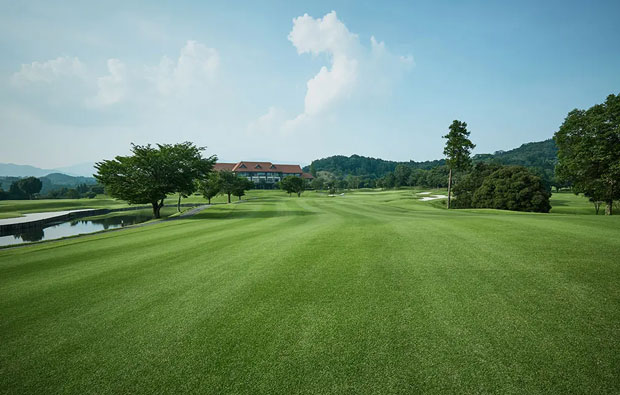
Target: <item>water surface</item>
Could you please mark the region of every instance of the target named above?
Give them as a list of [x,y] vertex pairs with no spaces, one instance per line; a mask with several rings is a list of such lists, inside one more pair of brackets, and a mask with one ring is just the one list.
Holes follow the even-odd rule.
[[92,233],[104,230],[119,228],[138,223],[144,222],[152,218],[149,214],[139,213],[113,216],[103,218],[93,219],[86,218],[70,220],[65,222],[51,223],[41,227],[36,227],[0,235],[0,246],[13,245],[28,242],[33,242],[45,240],[52,240],[75,235]]

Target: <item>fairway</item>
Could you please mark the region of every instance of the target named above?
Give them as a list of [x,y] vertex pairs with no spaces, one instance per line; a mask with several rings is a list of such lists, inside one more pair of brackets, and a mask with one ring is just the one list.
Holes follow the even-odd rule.
[[419,202],[411,190],[356,192],[334,197],[308,191],[299,199],[277,191],[251,191],[243,204],[215,205],[191,218],[0,251],[0,393],[243,393],[248,394],[339,393],[620,393],[620,216],[571,215],[570,198],[563,199],[565,209],[547,214],[522,213],[491,210],[444,210],[437,201]]

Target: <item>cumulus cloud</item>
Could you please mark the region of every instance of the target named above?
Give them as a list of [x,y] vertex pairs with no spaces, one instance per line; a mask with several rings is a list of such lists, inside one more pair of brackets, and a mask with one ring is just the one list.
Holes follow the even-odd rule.
[[293,20],[293,28],[288,37],[297,50],[298,54],[310,53],[317,55],[326,52],[331,60],[331,69],[323,66],[317,74],[307,82],[307,91],[304,102],[304,113],[299,115],[302,118],[320,113],[331,104],[348,95],[354,86],[358,78],[359,55],[361,50],[358,36],[350,32],[347,28],[337,17],[336,13],[333,11],[322,18],[315,19],[306,14]]
[[12,75],[13,82],[18,84],[31,83],[50,83],[65,77],[75,77],[84,78],[86,73],[86,69],[83,63],[76,57],[58,57],[58,58],[42,62],[35,61],[29,64],[22,64],[20,70]]
[[178,58],[175,62],[165,55],[162,59],[159,65],[155,68],[151,68],[148,73],[150,79],[156,86],[160,93],[166,95],[186,91],[190,88],[200,86],[214,81],[220,64],[220,59],[217,50],[208,47],[196,41],[189,40],[181,50]]
[[280,108],[272,106],[266,113],[262,115],[257,119],[251,122],[248,126],[248,132],[254,134],[258,134],[262,135],[271,134],[278,131],[285,120],[286,116],[285,112]]
[[[216,49],[208,47],[196,41],[190,40],[181,49],[178,59],[172,60],[167,56],[163,56],[159,64],[154,66],[144,65],[127,66],[122,60],[113,58],[107,60],[106,74],[97,73],[93,68],[89,68],[76,57],[60,57],[46,61],[38,61],[21,65],[20,71],[13,73],[12,80],[14,86],[26,92],[29,85],[47,86],[47,94],[54,96],[54,100],[59,101],[62,95],[71,96],[71,101],[77,100],[90,109],[107,107],[119,103],[129,101],[150,107],[154,100],[166,98],[165,103],[169,102],[168,97],[176,98],[191,91],[195,93],[192,97],[204,96],[207,91],[204,87],[215,82],[221,60]],[[37,93],[42,94],[40,88]]]
[[307,14],[293,19],[293,27],[288,37],[299,55],[310,54],[314,56],[326,54],[329,64],[321,67],[317,74],[307,81],[303,112],[281,124],[281,129],[285,132],[289,132],[318,119],[321,114],[332,111],[338,104],[354,97],[358,99],[388,92],[401,74],[413,65],[412,55],[400,56],[392,54],[386,47],[384,42],[379,42],[372,35],[369,47],[362,45],[358,35],[351,32],[342,21],[338,19],[337,12],[333,11],[320,18],[313,18]]
[[107,66],[109,74],[98,78],[97,81],[98,90],[97,94],[89,103],[94,105],[105,106],[114,104],[120,102],[126,94],[127,88],[127,71],[124,63],[117,59],[109,59],[107,62]]

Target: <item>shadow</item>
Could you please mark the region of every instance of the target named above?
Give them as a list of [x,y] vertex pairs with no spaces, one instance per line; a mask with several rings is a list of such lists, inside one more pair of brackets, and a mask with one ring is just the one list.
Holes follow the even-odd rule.
[[268,210],[259,211],[247,210],[233,210],[225,212],[219,212],[211,211],[210,213],[208,209],[198,214],[184,219],[195,219],[199,220],[208,219],[232,219],[253,218],[260,219],[281,217],[308,216],[315,215],[318,213],[300,210],[286,210],[282,211]]

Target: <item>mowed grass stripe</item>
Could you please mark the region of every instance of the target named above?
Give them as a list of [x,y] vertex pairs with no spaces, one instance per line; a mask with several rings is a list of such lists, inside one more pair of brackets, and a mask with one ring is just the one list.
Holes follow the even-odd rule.
[[[460,392],[542,393],[546,392],[617,393],[619,306],[619,271],[614,252],[617,242],[592,244],[591,239],[620,236],[612,221],[603,220],[597,229],[597,217],[517,215],[498,212],[457,212],[442,210],[411,198],[411,191],[354,194],[333,198],[309,194],[301,198],[265,193],[241,204],[214,206],[192,218],[136,229],[101,235],[0,252],[0,335],[4,341],[0,349],[0,390],[7,392],[126,393],[178,392],[237,393],[373,393]],[[575,231],[563,229],[575,222]]]

